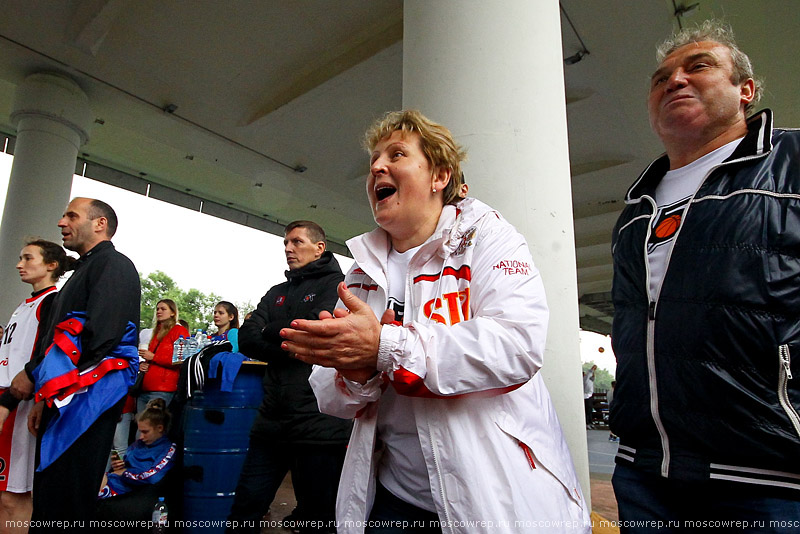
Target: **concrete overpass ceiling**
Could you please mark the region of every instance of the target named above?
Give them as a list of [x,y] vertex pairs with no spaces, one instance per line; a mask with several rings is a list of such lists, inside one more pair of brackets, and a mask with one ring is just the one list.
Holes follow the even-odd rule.
[[[87,159],[250,213],[284,222],[300,217],[314,218],[331,229],[334,240],[342,241],[374,226],[362,190],[366,168],[359,140],[365,126],[385,110],[399,108],[402,97],[402,2],[328,1],[274,2],[192,2],[190,10],[181,2],[109,1],[29,3],[14,1],[0,3],[4,15],[0,21],[0,75],[3,79],[0,118],[3,130],[13,133],[8,116],[15,86],[28,74],[41,70],[57,70],[75,78],[89,97],[97,120],[89,143],[81,149]],[[352,210],[354,199],[361,204]],[[175,105],[171,113],[162,110]]]
[[[85,160],[125,174],[89,167],[105,179],[139,191],[154,183],[153,192],[192,208],[204,201],[208,212],[273,231],[293,218],[311,218],[323,223],[337,243],[374,226],[363,192],[367,164],[359,142],[365,126],[385,111],[402,106],[402,0],[193,1],[123,0],[71,0],[40,2],[0,0],[0,131],[14,135],[8,115],[16,86],[28,75],[42,70],[63,72],[77,81],[88,95],[96,121],[89,143],[81,149]],[[645,106],[649,75],[655,67],[654,45],[678,26],[674,5],[698,6],[681,20],[685,25],[713,16],[728,21],[768,87],[761,105],[775,109],[778,126],[800,126],[800,71],[785,57],[799,45],[800,12],[783,1],[665,0],[588,2],[581,0],[562,0],[563,55],[570,58],[585,47],[589,53],[565,69],[581,317],[584,327],[607,333],[613,313],[608,301],[611,282],[610,234],[628,185],[662,147],[649,128]]]

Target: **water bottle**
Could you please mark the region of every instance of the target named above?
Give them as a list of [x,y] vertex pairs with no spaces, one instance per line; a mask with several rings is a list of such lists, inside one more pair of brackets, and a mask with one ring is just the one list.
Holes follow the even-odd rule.
[[187,341],[186,339],[185,357],[189,357],[193,355],[199,351],[198,341],[196,337],[190,337]]
[[151,532],[154,533],[163,534],[167,532],[168,520],[168,509],[163,497],[159,497],[158,500],[153,509],[152,516],[152,528]]
[[182,362],[185,356],[185,340],[183,336],[180,336],[173,344],[172,362],[173,364]]

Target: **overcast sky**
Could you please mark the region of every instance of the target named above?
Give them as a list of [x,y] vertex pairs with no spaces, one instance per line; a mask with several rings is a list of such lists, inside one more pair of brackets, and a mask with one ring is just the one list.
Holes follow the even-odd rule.
[[[165,272],[184,290],[195,288],[205,293],[214,292],[226,300],[239,303],[251,302],[254,307],[270,287],[284,281],[286,267],[282,238],[253,229],[84,178],[77,175],[73,180],[72,197],[83,196],[100,199],[110,204],[116,211],[119,219],[119,228],[113,240],[117,249],[129,257],[140,272],[146,275],[157,270]],[[616,366],[609,337],[581,331],[580,346],[582,362],[593,361],[613,374]],[[0,218],[4,203],[12,157],[0,152]],[[353,261],[349,258],[335,255],[345,273]],[[53,214],[54,227],[61,213]]]
[[[71,197],[82,196],[101,199],[111,205],[118,215],[119,227],[113,239],[116,248],[132,260],[140,273],[146,275],[157,270],[165,272],[184,290],[195,288],[205,293],[214,292],[226,300],[242,303],[249,301],[255,306],[270,287],[285,280],[286,265],[282,238],[247,227],[140,195],[79,176],[74,176]],[[4,201],[12,158],[0,152],[0,190]],[[344,272],[351,266],[352,259],[336,255]],[[54,228],[61,214],[52,214]]]

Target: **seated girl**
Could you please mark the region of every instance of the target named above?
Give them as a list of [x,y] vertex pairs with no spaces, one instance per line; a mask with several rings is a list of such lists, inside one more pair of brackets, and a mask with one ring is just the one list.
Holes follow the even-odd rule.
[[163,399],[156,398],[148,402],[146,409],[138,417],[138,429],[141,437],[129,447],[125,459],[114,458],[111,464],[112,470],[104,478],[98,498],[104,499],[124,494],[146,485],[153,485],[162,480],[167,472],[171,469],[176,447],[165,435],[171,417]]

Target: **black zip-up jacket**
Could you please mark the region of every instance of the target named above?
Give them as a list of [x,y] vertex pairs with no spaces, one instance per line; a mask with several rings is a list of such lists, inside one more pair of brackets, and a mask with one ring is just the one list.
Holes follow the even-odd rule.
[[729,158],[709,172],[690,201],[673,244],[659,293],[650,296],[645,248],[655,213],[654,189],[669,167],[666,155],[651,164],[628,191],[625,208],[613,232],[612,249],[614,262],[613,299],[615,311],[611,340],[617,360],[617,386],[611,409],[611,430],[622,438],[616,462],[632,462],[636,467],[671,478],[693,480],[722,479],[795,490],[800,489],[800,387],[800,162],[800,130],[772,129],[771,111],[762,111],[748,120],[748,132]]
[[294,358],[280,347],[282,340],[279,334],[281,329],[289,327],[293,319],[317,319],[322,310],[332,312],[338,300],[337,285],[345,278],[333,254],[326,251],[319,259],[299,269],[286,271],[287,282],[272,287],[262,299],[250,319],[246,320],[239,330],[239,348],[242,353],[252,358],[268,362],[263,381],[264,397],[251,433],[262,438],[300,444],[347,444],[353,422],[320,413],[316,399],[308,381],[312,366]]
[[139,326],[141,290],[138,273],[130,259],[117,251],[111,241],[102,241],[85,254],[76,262],[73,274],[57,294],[46,327],[44,341],[25,368],[29,378],[33,379],[32,372],[41,361],[53,339],[55,325],[63,320],[69,312],[84,311],[87,316],[81,336],[82,350],[77,366],[80,372],[100,362],[121,341],[129,321]]

